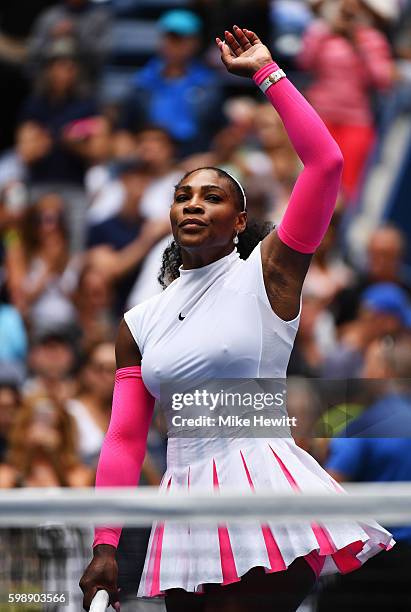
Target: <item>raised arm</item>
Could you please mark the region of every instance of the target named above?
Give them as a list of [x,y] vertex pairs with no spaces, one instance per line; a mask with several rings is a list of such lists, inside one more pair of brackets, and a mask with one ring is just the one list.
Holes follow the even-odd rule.
[[[146,388],[141,377],[141,355],[124,319],[120,326],[116,344],[116,360],[117,364],[110,422],[102,447],[98,464],[95,484],[96,488],[105,487],[114,487],[137,486],[145,454],[147,438],[155,401]],[[93,559],[80,580],[80,585],[84,594],[83,606],[87,611],[96,591],[102,587],[109,592],[112,605],[117,602],[117,568],[115,554],[122,530],[122,526],[101,526],[96,528],[93,544]]]
[[[264,278],[270,303],[278,315],[287,320],[294,318],[298,312],[302,285],[312,256],[324,236],[332,216],[338,193],[343,165],[343,158],[340,150],[317,113],[286,77],[268,86],[266,96],[280,115],[292,144],[304,165],[303,170],[297,180],[285,213],[279,226],[263,240],[261,248]],[[278,65],[274,62],[268,49],[253,32],[234,26],[234,34],[225,32],[225,42],[217,39],[224,63],[229,71],[240,76],[251,76],[260,87],[270,75],[279,69]]]

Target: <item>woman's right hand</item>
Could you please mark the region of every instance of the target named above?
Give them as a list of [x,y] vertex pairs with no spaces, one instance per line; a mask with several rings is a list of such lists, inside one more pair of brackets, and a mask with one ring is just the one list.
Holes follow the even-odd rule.
[[232,74],[239,76],[252,78],[255,73],[261,68],[273,62],[271,54],[269,50],[257,36],[254,32],[234,25],[233,32],[225,31],[225,39],[224,41],[219,38],[215,38],[221,53],[221,59],[228,71]]
[[115,610],[120,611],[120,605],[118,597],[119,590],[117,587],[118,567],[115,554],[117,550],[113,546],[106,544],[101,544],[94,547],[93,552],[93,559],[87,567],[79,581],[79,585],[84,595],[83,600],[83,608],[88,611],[90,607],[92,600],[98,590],[105,589],[109,595],[109,601]]

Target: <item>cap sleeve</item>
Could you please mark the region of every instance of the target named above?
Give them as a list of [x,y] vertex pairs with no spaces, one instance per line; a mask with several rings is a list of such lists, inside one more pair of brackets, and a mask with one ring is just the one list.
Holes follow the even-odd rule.
[[150,327],[150,321],[155,311],[155,305],[162,294],[157,294],[140,303],[124,313],[124,319],[140,351],[141,355],[143,355],[145,345]]
[[142,327],[143,310],[141,307],[144,304],[139,304],[131,309],[124,313],[124,319],[141,353],[143,352],[143,332],[142,334],[143,325]]

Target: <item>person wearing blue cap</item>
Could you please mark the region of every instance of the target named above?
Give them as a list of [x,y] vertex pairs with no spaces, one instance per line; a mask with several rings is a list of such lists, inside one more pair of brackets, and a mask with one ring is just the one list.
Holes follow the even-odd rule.
[[375,313],[382,313],[395,319],[401,322],[404,327],[411,328],[411,304],[405,291],[400,287],[393,283],[378,283],[367,288],[361,296],[363,308],[370,310]]
[[[350,421],[347,427],[330,440],[325,468],[336,481],[373,482],[411,482],[411,341],[408,334],[401,334],[397,339],[375,340],[367,349],[361,375],[365,379],[367,395],[372,398],[361,415]],[[389,553],[383,552],[367,562],[356,575],[337,576],[333,583],[326,584],[319,594],[318,612],[345,612],[348,608],[352,612],[385,611],[389,605],[390,612],[400,612],[411,609],[411,587],[409,577],[409,569],[411,565],[411,525],[393,525],[391,531],[397,544]],[[380,284],[369,288],[363,297],[368,308],[384,309],[407,321],[409,306],[403,303],[402,291],[391,285]]]
[[376,283],[370,286],[361,293],[360,300],[360,306],[357,318],[345,326],[342,334],[341,341],[334,351],[326,359],[322,368],[322,375],[329,378],[348,378],[357,377],[363,365],[364,355],[370,343],[378,339],[389,337],[395,338],[403,331],[411,328],[411,303],[405,290],[394,283]]
[[394,283],[404,289],[411,300],[411,284],[410,271],[406,262],[407,238],[403,231],[396,225],[386,221],[376,228],[371,234],[366,246],[364,266],[356,271],[352,283],[337,294],[332,307],[335,317],[337,326],[353,321],[357,316],[361,295],[366,288],[377,283]]
[[202,26],[200,18],[192,12],[187,10],[176,9],[167,12],[160,18],[158,23],[159,27],[162,32],[170,32],[184,37],[195,36],[201,32]]
[[133,130],[140,127],[145,123],[155,124],[168,130],[179,145],[181,155],[186,155],[203,150],[207,147],[213,132],[217,127],[221,111],[221,93],[218,80],[215,74],[196,57],[199,49],[202,23],[198,16],[187,10],[176,9],[164,13],[157,23],[161,34],[158,55],[152,59],[133,77],[129,94],[124,104],[121,124],[124,129]]

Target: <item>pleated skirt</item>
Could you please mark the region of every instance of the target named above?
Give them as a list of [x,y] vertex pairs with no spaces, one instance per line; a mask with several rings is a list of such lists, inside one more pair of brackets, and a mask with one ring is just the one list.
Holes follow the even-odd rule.
[[[375,521],[359,522],[351,520],[315,523],[310,521],[276,524],[269,522],[232,521],[225,523],[201,523],[197,521],[182,523],[167,521],[153,523],[143,571],[137,593],[138,597],[163,596],[168,588],[182,588],[189,592],[201,593],[206,583],[228,584],[238,581],[251,568],[261,566],[268,572],[285,571],[296,558],[305,557],[318,575],[355,571],[368,559],[382,550],[389,550],[395,543],[390,533]],[[202,439],[174,438],[168,440],[167,467],[160,486],[160,494],[184,492],[247,491],[272,491],[279,494],[294,491],[317,493],[346,494],[345,490],[325,471],[311,455],[299,447],[291,438],[252,439],[236,438]]]

